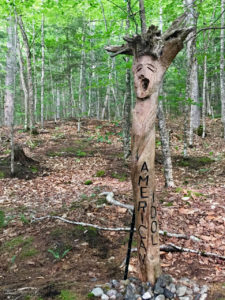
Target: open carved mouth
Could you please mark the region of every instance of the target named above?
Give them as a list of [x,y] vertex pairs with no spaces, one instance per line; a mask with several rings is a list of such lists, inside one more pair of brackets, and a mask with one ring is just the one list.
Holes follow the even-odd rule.
[[146,91],[148,87],[149,83],[149,79],[145,78],[143,78],[142,81],[142,86],[143,90],[145,90]]

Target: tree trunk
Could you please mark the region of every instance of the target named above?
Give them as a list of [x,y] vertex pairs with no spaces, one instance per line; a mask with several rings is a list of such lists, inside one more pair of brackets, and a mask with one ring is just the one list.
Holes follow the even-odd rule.
[[20,28],[24,43],[26,51],[27,65],[27,76],[28,86],[29,104],[29,114],[30,122],[29,127],[30,125],[30,131],[33,132],[34,128],[34,101],[33,82],[32,74],[31,57],[31,53],[29,44],[26,32],[25,31],[23,22],[21,16],[18,16],[18,23]]
[[141,24],[141,30],[142,34],[146,33],[147,29],[146,28],[146,20],[145,13],[144,0],[139,0],[139,12]]
[[36,115],[37,107],[37,85],[36,72],[37,74],[36,69],[36,61],[35,44],[35,21],[33,21],[33,72],[34,88],[34,106],[35,120],[36,123],[37,119],[37,113]]
[[41,49],[42,53],[41,68],[41,127],[44,128],[44,85],[45,67],[45,52],[44,35],[44,15],[42,14],[41,32]]
[[198,16],[194,8],[194,0],[184,0],[188,8],[188,20],[190,25],[194,27],[194,31],[190,34],[189,39],[187,43],[187,55],[189,74],[189,86],[187,86],[187,93],[188,97],[194,102],[191,106],[190,119],[189,146],[192,147],[193,145],[193,130],[198,128],[200,124],[200,110],[199,106],[198,83],[198,65],[196,55],[197,51],[196,50],[196,36],[197,20]]
[[202,134],[202,138],[205,138],[206,132],[206,103],[206,96],[207,80],[207,57],[205,53],[204,57],[204,61],[203,72],[204,73],[203,78],[203,85],[202,106],[202,123],[203,129]]
[[28,128],[28,93],[27,84],[24,73],[24,64],[22,55],[21,51],[19,38],[17,38],[17,51],[19,60],[20,72],[20,78],[23,91],[24,95],[24,104],[25,112],[24,125],[24,129],[27,130]]
[[161,141],[161,142],[163,157],[164,170],[165,182],[166,187],[174,187],[175,185],[173,179],[173,173],[171,155],[170,151],[169,136],[166,126],[166,124],[162,101],[159,101],[158,106],[157,116],[159,121],[159,130]]
[[220,85],[221,109],[221,118],[223,126],[223,136],[225,140],[225,69],[225,61],[224,57],[225,53],[224,48],[225,39],[224,32],[224,0],[221,0],[221,10],[222,14],[221,19],[221,44],[220,63]]
[[159,228],[157,214],[157,200],[155,196],[154,162],[155,158],[155,124],[157,105],[157,100],[164,73],[171,63],[177,54],[183,47],[183,41],[194,28],[181,28],[186,15],[184,14],[176,20],[166,32],[161,36],[161,32],[153,25],[148,29],[147,34],[124,38],[127,43],[120,46],[105,47],[107,51],[114,53],[112,56],[123,54],[134,55],[133,71],[134,75],[134,82],[137,100],[133,113],[132,136],[132,167],[131,174],[135,207],[138,250],[138,256],[141,273],[140,277],[144,281],[148,281],[154,284],[161,272],[160,262],[159,239]]
[[[130,154],[130,137],[131,117],[131,72],[129,68],[127,68],[126,71],[126,78],[125,76],[126,83],[125,94],[124,98],[123,115],[122,125],[123,127],[123,146],[124,158],[127,159]],[[129,18],[131,11],[131,1],[129,0],[127,3],[127,12],[128,14],[126,28],[127,32],[129,32],[130,25]],[[126,62],[130,61],[128,60],[130,59],[126,58]]]
[[[170,149],[169,136],[166,126],[166,121],[164,113],[163,102],[159,100],[157,115],[159,123],[159,130],[161,141],[161,145],[163,156],[164,171],[165,181],[165,186],[168,187],[174,187],[173,175],[172,164]],[[160,29],[162,33],[163,31],[163,25],[162,12],[162,8],[160,5]]]
[[11,155],[11,174],[14,175],[14,110],[15,90],[15,86],[16,64],[16,39],[17,41],[16,32],[16,26],[15,17],[11,14],[8,19],[8,29],[7,27],[8,36],[7,47],[8,51],[6,59],[6,63],[5,92],[5,105],[4,112],[5,122],[5,126],[9,127],[10,133]]

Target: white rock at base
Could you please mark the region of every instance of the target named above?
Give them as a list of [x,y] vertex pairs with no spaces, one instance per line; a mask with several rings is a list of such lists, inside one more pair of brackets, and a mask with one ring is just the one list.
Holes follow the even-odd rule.
[[177,288],[177,292],[176,292],[178,297],[181,297],[185,295],[187,288],[186,286],[180,286]]
[[98,288],[94,288],[91,293],[96,297],[98,297],[102,296],[104,292],[103,291],[101,288],[97,287]]
[[105,294],[104,293],[101,297],[101,300],[108,300],[110,298]]
[[203,300],[207,299],[207,294],[202,294],[199,300]]
[[154,299],[157,300],[165,300],[165,296],[163,295],[159,295]]
[[142,297],[142,299],[151,299],[151,294],[149,292],[145,292]]
[[179,297],[179,300],[193,300],[193,297],[191,296],[186,296],[182,297]]
[[200,294],[204,294],[207,293],[208,289],[208,286],[207,285],[203,285],[200,291]]

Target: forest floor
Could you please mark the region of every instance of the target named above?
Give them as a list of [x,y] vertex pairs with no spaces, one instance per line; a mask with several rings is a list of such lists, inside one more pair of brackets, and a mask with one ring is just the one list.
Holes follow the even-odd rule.
[[[132,192],[130,178],[130,162],[125,162],[123,156],[120,123],[92,120],[83,120],[81,131],[78,135],[75,121],[47,122],[44,130],[40,129],[38,135],[31,136],[20,128],[16,128],[15,141],[23,146],[27,156],[36,160],[24,165],[17,163],[16,168],[17,177],[9,178],[9,140],[3,128],[0,129],[1,142],[0,149],[0,299],[48,299],[77,300],[88,299],[88,294],[95,285],[108,282],[112,279],[123,279],[124,267],[120,267],[126,256],[128,237],[128,232],[100,231],[89,227],[77,226],[53,219],[46,219],[31,223],[31,219],[49,215],[62,217],[73,221],[90,223],[105,227],[129,227],[131,222],[131,215],[127,209],[108,204],[103,196],[99,196],[103,192],[113,192],[115,200],[132,205]],[[183,146],[182,137],[182,120],[176,119],[169,121],[174,176],[176,187],[168,189],[164,188],[163,164],[159,137],[157,131],[156,148],[156,193],[159,204],[159,216],[160,228],[169,232],[196,236],[202,240],[198,242],[164,236],[160,236],[161,245],[171,243],[188,248],[225,255],[225,144],[221,136],[221,128],[220,119],[207,120],[207,135],[205,139],[195,135],[193,148],[189,150],[189,158],[185,160],[182,157]],[[207,257],[190,253],[171,253],[161,252],[161,261],[163,272],[168,273],[176,278],[187,277],[199,283],[209,285],[210,290],[209,300],[225,300],[225,260]],[[137,259],[135,251],[132,255],[129,276],[137,276]],[[136,246],[135,238],[132,246]]]

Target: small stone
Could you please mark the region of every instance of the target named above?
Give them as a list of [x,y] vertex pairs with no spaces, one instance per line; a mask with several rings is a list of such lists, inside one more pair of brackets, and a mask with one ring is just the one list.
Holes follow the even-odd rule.
[[205,293],[203,294],[202,294],[199,300],[203,300],[207,299],[207,294]]
[[105,294],[104,293],[101,297],[101,300],[108,300],[110,298]]
[[164,293],[164,289],[163,288],[159,286],[155,286],[154,293],[154,294],[159,295]]
[[117,299],[117,296],[116,295],[113,295],[108,299],[115,300]]
[[118,293],[117,292],[115,289],[110,289],[112,290],[107,291],[107,296],[109,296],[109,298],[110,298]]
[[146,300],[147,299],[151,299],[151,294],[148,292],[147,292],[143,294],[142,299]]
[[141,298],[140,294],[136,300],[142,300],[142,296]]
[[186,293],[188,295],[193,295],[193,292],[191,288],[187,288]]
[[94,288],[91,293],[96,297],[101,297],[103,294],[104,293],[102,289],[98,287],[96,288]]
[[165,296],[163,295],[159,295],[154,299],[157,300],[165,300]]
[[192,300],[194,298],[191,296],[186,296],[182,297],[179,297],[179,300]]
[[198,293],[200,290],[199,286],[195,284],[194,283],[193,289],[194,293]]
[[165,287],[169,285],[172,281],[172,279],[170,275],[166,274],[162,274],[158,279],[156,283],[156,285],[159,285],[161,287]]
[[126,286],[129,284],[130,284],[130,280],[128,279],[124,280],[121,280],[120,283]]
[[185,295],[187,288],[186,286],[179,286],[177,289],[177,293],[178,297],[181,297]]
[[174,283],[171,283],[168,288],[172,293],[175,293],[176,291],[176,287]]
[[136,295],[136,288],[134,284],[132,283],[130,283],[127,287],[126,291],[125,300],[136,300],[135,293]]
[[117,280],[112,280],[111,283],[112,283],[112,287],[117,288],[121,285],[120,284]]
[[120,293],[119,292],[116,296],[116,300],[123,300],[123,295]]
[[207,293],[208,289],[208,286],[207,285],[203,285],[200,291],[200,294],[204,294]]
[[194,298],[194,300],[199,300],[201,296],[201,294],[197,294]]
[[175,298],[174,297],[174,293],[172,293],[169,289],[165,288],[164,290],[164,294],[166,298],[171,299]]

